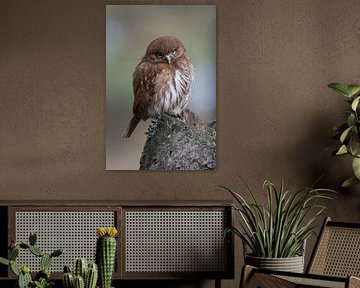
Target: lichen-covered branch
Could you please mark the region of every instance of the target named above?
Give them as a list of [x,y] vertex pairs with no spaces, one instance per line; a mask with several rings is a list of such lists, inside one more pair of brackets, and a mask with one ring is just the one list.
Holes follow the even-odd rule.
[[193,112],[186,110],[180,118],[164,114],[155,119],[148,129],[148,135],[140,161],[140,170],[214,170],[216,167],[216,132],[214,123],[210,125],[199,119]]

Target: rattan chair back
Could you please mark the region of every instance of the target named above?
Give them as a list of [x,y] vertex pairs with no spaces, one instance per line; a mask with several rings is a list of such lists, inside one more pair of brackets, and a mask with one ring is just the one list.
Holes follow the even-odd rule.
[[308,266],[307,273],[320,275],[337,276],[344,276],[342,277],[353,276],[360,277],[360,224],[344,223],[331,221],[329,217],[324,223],[321,233]]

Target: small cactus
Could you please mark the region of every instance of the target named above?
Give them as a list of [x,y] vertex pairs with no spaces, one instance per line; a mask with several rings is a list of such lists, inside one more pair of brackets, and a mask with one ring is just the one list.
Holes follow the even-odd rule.
[[97,281],[98,277],[98,267],[96,263],[89,263],[85,278],[85,288],[95,288],[96,286]]
[[34,255],[39,257],[43,256],[44,252],[41,251],[38,247],[30,245],[30,247],[28,248],[30,252]]
[[13,260],[15,261],[19,254],[19,247],[17,244],[16,246],[8,251],[8,254],[9,260]]
[[48,269],[49,269],[52,261],[52,258],[50,254],[46,253],[44,253],[41,258],[41,262],[40,263],[41,269],[47,268]]
[[74,284],[74,277],[72,273],[70,272],[66,272],[65,274],[64,272],[62,279],[63,283],[63,287],[66,288],[73,288]]
[[97,229],[97,235],[100,237],[97,239],[96,254],[96,259],[99,270],[99,280],[101,288],[110,288],[111,286],[112,276],[114,269],[116,254],[116,237],[118,232],[115,227],[105,227],[107,228],[102,227]]
[[77,275],[77,276],[74,277],[73,285],[75,285],[72,287],[77,288],[85,288],[85,285],[84,280],[82,276]]
[[96,263],[88,262],[86,258],[77,258],[74,264],[74,272],[72,273],[69,266],[64,266],[63,280],[63,284],[64,288],[95,288],[97,283],[98,275],[98,269]]
[[21,269],[18,280],[18,284],[19,288],[28,288],[30,284],[31,282],[32,284],[32,279],[30,273],[29,273],[30,271],[28,267],[27,266],[23,266]]
[[88,262],[86,258],[78,258],[75,262],[74,270],[74,274],[77,276],[81,276],[84,280],[85,278],[86,273],[88,266]]
[[[18,284],[19,288],[40,287],[50,287],[53,282],[50,281],[50,273],[49,269],[53,257],[59,256],[64,253],[63,249],[59,249],[50,254],[44,252],[36,246],[37,237],[35,233],[30,233],[29,240],[29,244],[23,242],[17,243],[12,240],[8,251],[8,259],[0,257],[0,263],[10,266],[10,268],[15,275],[18,276]],[[30,274],[30,270],[28,266],[22,266],[21,268],[17,265],[16,260],[19,254],[19,249],[29,250],[29,252],[38,257],[41,257],[41,264],[40,262],[41,270],[35,276],[35,281],[33,281]]]
[[71,273],[71,268],[69,266],[65,265],[63,269],[63,273]]

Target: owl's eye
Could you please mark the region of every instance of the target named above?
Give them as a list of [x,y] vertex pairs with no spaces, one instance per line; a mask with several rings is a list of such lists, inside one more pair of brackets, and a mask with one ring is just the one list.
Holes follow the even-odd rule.
[[177,53],[177,50],[178,49],[174,48],[171,53],[174,55],[178,54]]
[[156,55],[158,58],[163,58],[164,57],[164,53],[160,52],[157,52]]

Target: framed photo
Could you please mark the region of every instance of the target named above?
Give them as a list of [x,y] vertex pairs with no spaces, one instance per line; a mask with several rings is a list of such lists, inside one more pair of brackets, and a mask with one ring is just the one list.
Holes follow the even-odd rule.
[[106,12],[106,170],[214,170],[216,166],[216,5],[106,5]]

